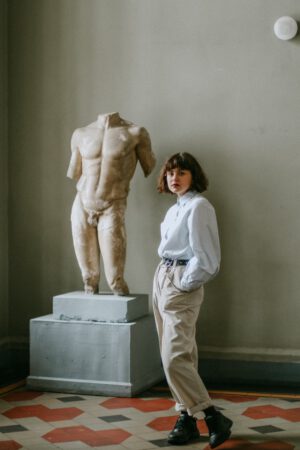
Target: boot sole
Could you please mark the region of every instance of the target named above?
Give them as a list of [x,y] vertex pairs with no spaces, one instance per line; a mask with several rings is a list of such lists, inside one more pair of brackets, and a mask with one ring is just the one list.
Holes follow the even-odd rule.
[[172,445],[183,445],[193,440],[196,440],[200,438],[200,434],[199,432],[195,432],[187,439],[182,439],[176,438],[172,439],[167,439],[167,442]]
[[231,423],[229,424],[229,428],[227,432],[223,433],[217,441],[212,445],[210,443],[210,446],[212,449],[215,448],[223,443],[227,440],[228,440],[231,435],[231,428],[233,424],[233,422],[229,419]]

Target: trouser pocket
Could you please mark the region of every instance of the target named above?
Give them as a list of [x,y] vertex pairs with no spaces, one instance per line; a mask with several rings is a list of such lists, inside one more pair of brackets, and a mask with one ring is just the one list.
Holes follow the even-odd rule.
[[181,281],[185,267],[185,266],[180,265],[182,266],[176,266],[172,267],[170,271],[168,271],[167,275],[170,282],[173,287],[179,292],[186,292],[181,289]]

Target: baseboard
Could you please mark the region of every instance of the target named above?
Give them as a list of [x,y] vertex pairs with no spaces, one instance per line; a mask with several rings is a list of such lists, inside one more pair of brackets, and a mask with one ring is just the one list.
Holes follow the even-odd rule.
[[279,363],[285,362],[289,363],[293,362],[300,363],[300,349],[262,348],[236,347],[227,347],[205,346],[202,345],[198,347],[200,357],[207,359],[214,359],[246,361],[274,362]]
[[3,387],[16,382],[22,379],[26,378],[29,372],[29,346],[28,339],[24,338],[6,338],[0,340],[0,387],[3,388]]
[[298,350],[264,349],[257,349],[229,348],[225,349],[209,347],[203,347],[199,349],[199,371],[204,381],[210,385],[217,385],[270,387],[300,389],[299,381],[300,377],[300,353]]

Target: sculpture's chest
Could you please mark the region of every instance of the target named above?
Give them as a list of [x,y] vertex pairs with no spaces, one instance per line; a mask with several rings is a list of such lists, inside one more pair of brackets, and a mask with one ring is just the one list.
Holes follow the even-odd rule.
[[121,127],[119,128],[110,128],[105,131],[103,140],[102,151],[103,157],[116,158],[116,159],[124,157],[131,153],[135,145],[135,140],[126,127]]
[[88,132],[81,134],[80,151],[83,158],[90,159],[98,158],[102,156],[120,157],[124,156],[129,152],[130,152],[134,143],[134,138],[130,134],[126,128],[122,127],[123,128],[114,128],[91,130]]
[[80,146],[79,144],[81,156],[85,159],[91,159],[98,158],[101,154],[103,144],[104,134],[104,130],[91,128],[89,129],[81,131],[80,140]]

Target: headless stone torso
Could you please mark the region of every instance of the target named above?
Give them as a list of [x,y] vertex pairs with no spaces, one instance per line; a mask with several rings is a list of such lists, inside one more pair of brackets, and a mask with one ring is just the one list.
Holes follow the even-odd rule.
[[99,115],[96,121],[85,127],[74,131],[71,142],[72,154],[67,176],[77,180],[77,189],[78,193],[72,208],[72,228],[74,247],[83,278],[86,292],[97,292],[100,274],[99,257],[100,249],[103,257],[105,274],[108,282],[113,291],[120,294],[128,294],[128,287],[123,277],[125,261],[126,243],[124,216],[130,181],[134,173],[138,160],[146,177],[152,171],[155,161],[148,132],[143,128],[121,118],[118,113]]
[[146,134],[144,130],[127,121],[121,119],[118,113],[99,115],[97,121],[85,127],[75,131],[72,138],[73,156],[68,173],[72,179],[75,166],[77,169],[80,159],[82,165],[80,178],[77,187],[85,209],[97,211],[106,207],[108,201],[119,199],[126,198],[128,194],[130,181],[134,173],[137,161],[137,156],[134,150],[140,139],[142,134]]

